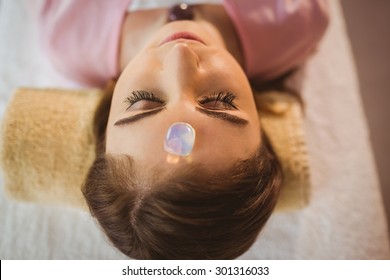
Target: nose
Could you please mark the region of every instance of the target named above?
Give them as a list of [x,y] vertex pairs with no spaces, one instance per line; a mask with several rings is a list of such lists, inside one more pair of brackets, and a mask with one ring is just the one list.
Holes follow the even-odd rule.
[[167,54],[164,60],[164,67],[165,71],[170,77],[175,79],[177,83],[184,87],[194,82],[196,78],[196,74],[199,69],[199,59],[198,55],[194,52],[188,44],[184,42],[176,43],[172,48]]

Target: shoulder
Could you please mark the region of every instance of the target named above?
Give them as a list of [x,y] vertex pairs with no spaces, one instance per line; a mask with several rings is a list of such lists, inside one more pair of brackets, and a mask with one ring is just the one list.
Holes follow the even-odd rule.
[[41,1],[40,11],[37,21],[41,36],[41,42],[51,60],[56,68],[69,77],[83,84],[96,86],[103,85],[107,79],[116,74],[118,69],[116,59],[121,27],[123,22],[124,17],[131,0],[118,0],[114,1],[98,0],[69,0],[65,1],[53,0]]
[[230,0],[224,0],[223,3],[225,8],[232,20],[239,35],[246,63],[246,70],[248,75],[267,79],[274,78],[297,66],[305,60],[312,51],[323,35],[326,29],[329,20],[328,9],[326,0],[299,0],[295,1],[275,0],[264,0],[260,1],[252,0],[242,0],[238,1]]

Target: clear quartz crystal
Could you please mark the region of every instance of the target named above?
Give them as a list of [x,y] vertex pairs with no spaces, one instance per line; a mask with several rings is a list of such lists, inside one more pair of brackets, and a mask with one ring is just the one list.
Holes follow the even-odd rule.
[[182,122],[178,122],[170,126],[167,132],[164,143],[164,149],[169,153],[174,155],[183,156],[187,156],[191,154],[195,141],[195,131],[191,125]]

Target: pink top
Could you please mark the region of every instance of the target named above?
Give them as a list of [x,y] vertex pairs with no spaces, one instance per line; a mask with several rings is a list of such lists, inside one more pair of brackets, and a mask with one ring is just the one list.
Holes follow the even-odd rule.
[[[126,13],[131,0],[117,0],[113,1],[101,0],[70,0],[66,1],[52,0],[45,0],[40,8],[38,23],[41,30],[43,45],[53,63],[62,73],[84,85],[93,86],[104,86],[108,80],[119,75],[118,55],[121,30]],[[223,5],[235,26],[241,41],[245,62],[245,70],[249,78],[256,78],[262,80],[269,80],[282,74],[303,62],[314,49],[324,32],[328,23],[328,14],[326,0],[223,0]]]

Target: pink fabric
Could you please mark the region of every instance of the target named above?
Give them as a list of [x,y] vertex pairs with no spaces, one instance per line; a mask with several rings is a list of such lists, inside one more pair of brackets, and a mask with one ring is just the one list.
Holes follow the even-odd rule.
[[245,69],[249,78],[256,78],[259,80],[268,80],[276,77],[297,66],[302,63],[314,49],[316,45],[323,35],[328,24],[328,13],[326,0],[224,0],[224,5],[226,10],[234,24],[240,38],[245,60]]
[[38,18],[43,44],[51,60],[57,69],[66,75],[82,84],[90,86],[104,86],[107,81],[118,74],[118,61],[119,43],[122,25],[126,12],[131,0],[117,0],[113,1],[101,0],[45,0],[40,8],[40,14]]
[[[124,18],[131,0],[117,0],[113,1],[103,0],[41,0],[43,4],[41,8],[39,19],[39,25],[42,32],[42,42],[53,63],[62,73],[84,85],[93,86],[103,86],[111,78],[119,74],[118,58],[120,37]],[[245,71],[250,78],[256,78],[260,80],[268,80],[276,77],[302,63],[313,50],[325,31],[328,21],[328,14],[325,0],[224,0],[223,4],[234,24],[240,38],[245,60]]]

